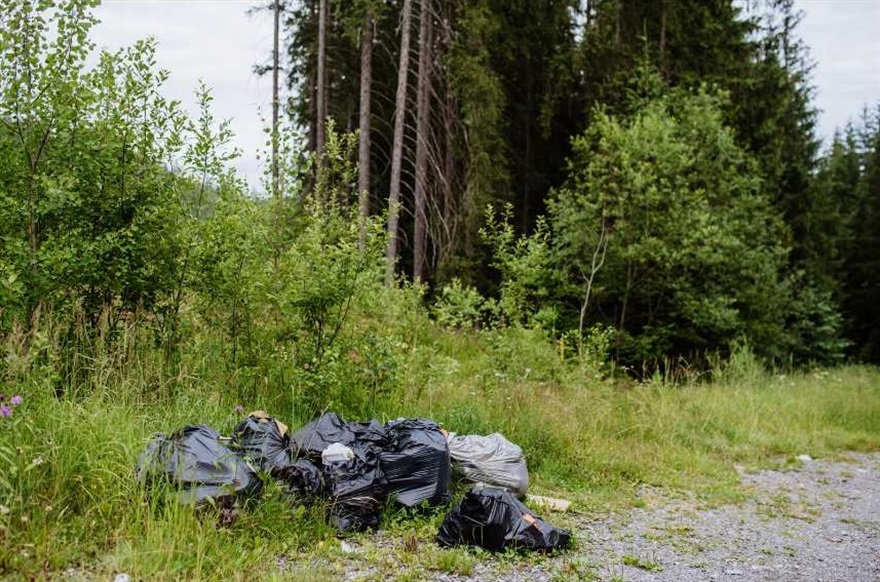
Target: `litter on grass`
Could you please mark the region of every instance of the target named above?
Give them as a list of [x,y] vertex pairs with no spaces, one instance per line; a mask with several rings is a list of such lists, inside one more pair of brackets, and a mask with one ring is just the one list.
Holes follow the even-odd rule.
[[181,503],[197,505],[212,503],[224,506],[234,505],[236,501],[257,498],[262,490],[262,482],[250,463],[212,428],[202,425],[188,425],[168,436],[158,433],[137,460],[137,479],[146,486],[154,486],[158,484],[171,484],[177,487],[174,494]]
[[[297,503],[325,502],[327,520],[343,533],[378,527],[387,501],[408,508],[441,506],[450,503],[453,468],[466,479],[478,483],[447,516],[436,539],[442,545],[472,545],[495,551],[507,548],[549,550],[567,546],[571,533],[543,522],[515,497],[525,495],[530,481],[522,449],[497,433],[488,436],[448,434],[428,419],[400,419],[383,424],[378,421],[348,422],[335,413],[326,413],[290,435],[287,426],[262,411],[254,411],[237,425],[231,438],[222,437],[216,430],[201,425],[187,426],[167,436],[158,434],[138,459],[137,478],[148,487],[160,482],[174,485],[177,498],[184,503],[235,506],[238,501],[258,497],[262,484],[258,470],[281,483],[285,492]],[[549,498],[531,498],[540,504]]]
[[458,436],[449,432],[448,441],[450,453],[453,463],[466,480],[476,483],[481,483],[506,489],[519,496],[527,495],[529,478],[526,462],[521,448],[497,432],[484,437],[478,435]]
[[535,515],[510,492],[502,489],[477,485],[468,492],[463,499],[447,516],[441,526],[437,536],[438,543],[443,546],[477,546],[493,551],[501,551],[509,548],[547,551],[564,548],[570,543],[571,533],[567,530],[554,527]]

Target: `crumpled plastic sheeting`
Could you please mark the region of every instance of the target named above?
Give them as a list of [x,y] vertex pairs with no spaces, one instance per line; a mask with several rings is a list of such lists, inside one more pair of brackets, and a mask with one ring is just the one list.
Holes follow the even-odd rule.
[[286,491],[300,501],[306,504],[310,504],[325,494],[325,488],[324,479],[321,468],[308,459],[303,458],[297,460],[287,469],[280,473],[278,477],[284,484]]
[[471,435],[463,436],[449,435],[448,444],[453,465],[460,470],[465,479],[477,483],[482,483],[507,489],[519,496],[524,496],[527,492],[529,484],[528,469],[521,448],[497,432],[486,436]]
[[[291,436],[290,446],[293,456],[312,461],[321,468],[324,491],[329,499],[328,512],[328,521],[342,531],[359,531],[378,526],[389,488],[379,461],[380,452],[389,442],[389,437],[384,427],[376,420],[363,423],[348,423],[335,413],[326,413]],[[321,455],[327,448],[339,444],[349,447],[355,456],[349,460],[324,464]]]
[[[330,502],[328,509],[328,520],[341,531],[356,531],[378,526],[384,502],[389,497],[405,507],[414,507],[424,503],[436,506],[450,501],[451,471],[450,458],[445,436],[433,421],[414,419],[393,421],[383,426],[377,420],[361,423],[348,423],[334,413],[326,413],[291,436],[291,449],[294,456],[313,461],[322,468],[323,485]],[[354,454],[354,458],[325,463],[322,454],[332,447],[343,449],[347,447]]]
[[337,413],[327,413],[309,423],[291,436],[290,444],[294,457],[306,456],[311,459],[319,461],[324,450],[333,443],[340,443],[352,448],[356,445],[382,448],[387,444],[388,437],[384,427],[377,420],[361,423],[354,423],[346,422]]
[[391,497],[398,503],[406,507],[414,507],[424,502],[432,506],[445,504],[451,500],[451,470],[449,450],[445,436],[435,422],[416,418],[389,422],[386,427],[391,441],[388,447],[380,453],[381,466],[389,485]]
[[328,521],[338,529],[345,532],[352,531],[362,531],[368,528],[378,528],[388,489],[388,484],[381,469],[377,453],[371,449],[354,446],[352,449],[355,455],[352,459],[342,462],[329,463],[323,466],[323,478],[330,501],[328,508]]
[[481,547],[491,551],[500,551],[510,548],[547,551],[564,548],[570,543],[571,533],[567,530],[554,527],[536,516],[508,491],[499,488],[475,486],[447,516],[441,526],[436,539],[441,546],[451,546],[464,545]]
[[157,434],[139,458],[137,465],[137,475],[140,482],[147,486],[163,483],[178,486],[177,497],[181,503],[199,505],[212,502],[223,505],[229,505],[239,498],[246,499],[258,497],[262,489],[262,482],[252,467],[240,456],[223,442],[222,437],[215,430],[203,425],[188,425],[170,435]]
[[251,415],[238,424],[233,432],[237,445],[248,458],[258,465],[260,469],[276,476],[291,466],[291,458],[289,444],[289,437],[283,433],[278,423],[272,418],[259,418]]

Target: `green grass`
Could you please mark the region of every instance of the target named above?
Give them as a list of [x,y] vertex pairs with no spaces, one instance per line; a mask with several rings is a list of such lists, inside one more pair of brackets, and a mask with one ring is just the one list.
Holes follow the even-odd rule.
[[[227,434],[239,419],[232,408],[265,409],[293,425],[291,387],[281,387],[268,375],[231,369],[223,363],[224,353],[205,341],[186,353],[172,373],[150,349],[137,351],[122,363],[116,355],[89,360],[85,384],[57,398],[50,370],[7,345],[6,386],[0,392],[22,394],[25,400],[10,419],[0,419],[0,579],[40,579],[67,571],[73,579],[108,579],[120,571],[142,580],[334,579],[347,571],[363,572],[366,578],[423,579],[440,572],[468,575],[480,561],[488,560],[502,567],[545,557],[493,556],[469,550],[441,550],[432,542],[444,511],[412,519],[399,514],[387,515],[383,529],[392,551],[363,535],[352,538],[363,550],[356,554],[344,553],[334,531],[323,523],[321,510],[290,506],[276,487],[268,486],[263,499],[229,526],[219,526],[216,513],[185,509],[141,490],[133,477],[135,460],[154,432],[168,432],[188,423],[206,423]],[[803,453],[819,459],[846,451],[880,451],[880,372],[872,368],[850,367],[798,374],[729,373],[714,384],[637,383],[596,378],[595,367],[559,360],[559,350],[532,331],[457,334],[431,328],[408,339],[399,363],[396,388],[383,395],[381,417],[430,416],[458,434],[501,432],[525,449],[535,493],[568,498],[582,511],[602,512],[641,502],[634,494],[641,484],[693,492],[709,504],[743,499],[734,464],[752,468],[772,466]],[[571,563],[558,570],[559,579],[592,579],[590,565]]]
[[652,560],[639,558],[640,557],[629,555],[624,555],[622,559],[622,563],[627,566],[638,568],[651,572],[659,572],[663,570],[662,566],[658,563]]

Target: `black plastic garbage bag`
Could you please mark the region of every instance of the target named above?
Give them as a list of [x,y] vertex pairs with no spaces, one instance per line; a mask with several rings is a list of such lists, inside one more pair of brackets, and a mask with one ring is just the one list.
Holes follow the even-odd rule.
[[268,472],[276,477],[291,466],[291,459],[288,435],[282,433],[282,429],[276,421],[269,417],[257,417],[252,414],[242,421],[233,431],[237,446],[241,449],[244,454],[262,470]]
[[[308,460],[321,467],[322,490],[328,501],[328,521],[343,532],[358,531],[378,526],[388,491],[388,485],[380,465],[379,454],[389,443],[388,433],[378,421],[355,423],[346,422],[335,413],[326,413],[290,436],[291,455],[299,461]],[[322,454],[329,446],[339,443],[350,449],[351,458],[324,464]]]
[[378,454],[369,448],[353,446],[354,457],[348,460],[329,463],[323,466],[323,479],[330,501],[328,508],[328,519],[330,523],[343,532],[361,531],[378,526],[388,490],[388,484],[380,467]]
[[298,459],[285,469],[277,472],[273,475],[282,482],[287,493],[293,496],[298,500],[306,504],[311,504],[317,499],[325,495],[325,486],[321,468],[309,460],[304,459]]
[[387,444],[388,436],[383,426],[376,420],[364,423],[350,423],[345,421],[335,413],[327,413],[308,424],[291,436],[290,443],[294,458],[304,456],[314,460],[320,460],[322,452],[333,443],[340,443],[349,447],[371,447],[377,449],[381,449]]
[[408,419],[387,423],[386,428],[390,441],[386,449],[380,453],[380,463],[389,487],[391,499],[406,507],[413,507],[425,502],[433,506],[444,504],[450,501],[451,467],[449,450],[445,436],[435,422],[419,419]]
[[493,551],[500,551],[509,548],[549,551],[566,547],[570,543],[571,535],[569,531],[552,526],[536,516],[510,492],[500,488],[476,486],[472,488],[444,520],[437,536],[437,542],[442,546],[468,545],[481,547]]
[[179,501],[186,504],[216,503],[225,506],[233,504],[238,499],[246,500],[257,497],[262,489],[262,482],[254,470],[245,459],[228,446],[214,429],[203,425],[189,425],[167,436],[158,434],[138,459],[137,472],[139,481],[148,486],[160,483],[168,483],[177,487],[176,495]]

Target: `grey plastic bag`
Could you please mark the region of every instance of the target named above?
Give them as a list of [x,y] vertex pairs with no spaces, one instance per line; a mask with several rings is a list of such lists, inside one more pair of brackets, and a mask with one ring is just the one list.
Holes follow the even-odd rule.
[[227,445],[227,440],[212,428],[202,425],[188,425],[169,435],[157,434],[140,456],[137,463],[137,477],[145,486],[166,483],[178,488],[175,494],[180,503],[196,505],[215,504],[226,507],[233,505],[237,499],[248,500],[258,497],[262,489],[262,482],[245,458]]
[[466,480],[504,488],[518,496],[523,496],[528,492],[529,478],[526,462],[520,447],[506,439],[502,434],[494,433],[487,436],[469,435],[460,437],[450,432],[448,439],[449,449],[453,467],[460,470]]

